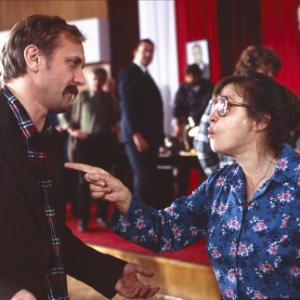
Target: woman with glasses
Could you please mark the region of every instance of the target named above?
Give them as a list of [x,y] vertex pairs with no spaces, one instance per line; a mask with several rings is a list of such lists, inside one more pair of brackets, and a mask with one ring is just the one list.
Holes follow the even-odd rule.
[[294,120],[299,121],[299,106],[294,97],[283,87],[277,84],[268,76],[256,73],[248,76],[232,76],[224,79],[213,89],[212,110],[209,117],[210,125],[208,134],[213,151],[234,157],[235,163],[215,172],[189,196],[182,197],[176,200],[168,207],[163,210],[153,209],[132,196],[128,189],[119,181],[101,169],[83,165],[69,164],[68,167],[87,172],[85,176],[90,185],[94,198],[101,198],[115,203],[118,209],[115,214],[112,228],[123,237],[156,251],[177,250],[195,242],[200,239],[207,239],[207,249],[220,289],[222,299],[300,299],[300,155],[285,143]]
[[[251,45],[245,48],[242,52],[235,66],[234,75],[240,75],[244,76],[252,72],[256,72],[268,75],[268,76],[273,77],[277,74],[281,67],[281,61],[275,52],[270,48]],[[199,162],[206,176],[211,175],[216,170],[234,162],[233,157],[215,153],[211,149],[209,140],[207,136],[209,124],[208,117],[211,111],[211,105],[209,104],[206,108],[200,120],[198,133],[194,136],[193,145],[196,151]]]

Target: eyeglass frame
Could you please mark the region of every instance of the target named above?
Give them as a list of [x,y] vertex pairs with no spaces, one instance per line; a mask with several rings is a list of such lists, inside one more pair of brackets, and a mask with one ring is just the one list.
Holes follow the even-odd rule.
[[[231,105],[232,106],[241,107],[250,108],[251,106],[247,104],[237,102],[233,100],[229,100],[227,96],[223,96],[219,95],[218,97],[217,95],[215,102],[214,99],[212,99],[210,101],[212,105],[212,111],[215,110],[216,110],[219,116],[222,117],[226,116],[228,113]],[[224,104],[226,104],[226,108],[224,113],[220,113],[221,109],[218,109],[218,108],[214,106],[216,106],[220,99],[224,99],[225,100]]]

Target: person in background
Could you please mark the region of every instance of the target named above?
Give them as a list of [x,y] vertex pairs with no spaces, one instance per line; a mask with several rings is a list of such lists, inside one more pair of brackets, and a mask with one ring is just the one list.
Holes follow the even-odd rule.
[[[248,46],[241,54],[239,59],[236,64],[234,74],[237,75],[246,75],[252,72],[258,72],[274,77],[281,67],[281,61],[273,50],[269,48],[256,46]],[[207,138],[209,123],[208,117],[211,110],[211,104],[209,103],[199,123],[199,129],[194,139],[194,146],[201,166],[205,174],[208,176],[214,172],[215,170],[233,162],[231,157],[221,154],[214,153],[211,148],[208,137]]]
[[126,297],[149,297],[158,290],[140,282],[137,277],[138,273],[148,276],[153,275],[150,271],[133,264],[127,263],[111,256],[102,254],[81,242],[65,225],[65,203],[63,199],[63,153],[63,144],[60,134],[46,121],[49,113],[58,113],[69,110],[78,92],[78,87],[85,83],[82,70],[85,62],[83,47],[84,37],[77,27],[69,24],[59,16],[31,15],[16,23],[10,32],[8,40],[1,52],[2,79],[3,87],[0,91],[0,168],[1,172],[0,189],[0,232],[1,238],[0,261],[0,299],[21,300],[69,300],[67,286],[66,273],[86,283],[107,297],[111,297],[117,292]]
[[286,143],[290,130],[300,118],[300,111],[289,91],[266,75],[256,73],[243,76],[237,75],[226,78],[216,85],[212,98],[212,109],[209,116],[209,139],[214,152],[228,155],[234,157],[235,163],[218,170],[214,173],[189,196],[178,198],[168,207],[160,211],[148,206],[132,195],[121,182],[104,171],[92,166],[68,164],[65,166],[86,172],[85,178],[89,182],[93,197],[113,202],[117,207],[112,224],[113,230],[125,238],[158,252],[163,251],[180,249],[202,239],[207,239],[207,249],[219,286],[222,299],[300,299],[300,241],[299,237],[300,219],[300,155]]
[[251,45],[244,49],[241,54],[235,66],[234,75],[246,75],[252,72],[256,72],[268,75],[268,76],[273,77],[276,75],[281,68],[282,64],[280,59],[273,49],[266,47],[257,46]]
[[[148,39],[142,39],[138,43],[134,53],[134,60],[121,73],[118,80],[118,88],[121,111],[121,142],[124,144],[126,153],[133,173],[133,193],[146,202],[155,206],[159,206],[159,190],[157,190],[157,172],[156,168],[160,145],[162,148],[164,144],[163,117],[163,106],[160,92],[156,84],[147,69],[153,58],[154,52],[154,43]],[[157,200],[157,204],[152,202]]]
[[213,88],[213,84],[208,80],[202,78],[202,72],[199,67],[195,64],[191,64],[186,67],[185,72],[185,82],[181,85],[176,93],[175,97],[173,114],[175,121],[174,132],[174,136],[181,139],[184,129],[187,124],[194,128],[198,124],[203,113],[210,99]]
[[[210,99],[213,88],[213,84],[207,79],[202,78],[202,72],[196,63],[186,66],[185,75],[185,83],[180,86],[175,96],[173,115],[175,123],[173,136],[177,138],[185,151],[190,151],[193,146],[193,137],[190,137],[191,130],[195,130],[195,128],[199,122],[202,115]],[[184,163],[180,163],[178,167],[178,196],[186,195],[189,181],[188,174],[188,168]]]
[[[118,104],[114,96],[109,92],[104,91],[103,88],[107,79],[107,71],[103,68],[94,68],[92,72],[89,85],[91,89],[82,91],[73,105],[68,131],[70,137],[69,142],[69,147],[74,149],[73,161],[91,164],[101,167],[110,172],[111,172],[114,158],[114,153],[116,149],[118,124],[120,114]],[[79,221],[78,226],[78,230],[82,232],[87,231],[90,217],[90,207],[91,201],[89,188],[87,184],[79,174],[78,214]],[[97,202],[97,221],[99,225],[106,226],[107,203]]]
[[[70,170],[64,169],[64,198],[66,202],[66,207],[68,202],[71,206],[71,216],[77,219],[78,215],[78,191],[79,181],[78,183],[79,178],[78,173],[74,172]],[[71,110],[66,112],[55,114],[57,122],[54,128],[59,132],[63,139],[64,149],[64,160],[65,162],[69,161],[73,161],[73,155],[74,149],[70,147],[71,141],[70,143],[71,138],[68,132],[70,116],[71,114]],[[75,142],[72,143],[75,144]],[[68,210],[67,213],[68,215]]]

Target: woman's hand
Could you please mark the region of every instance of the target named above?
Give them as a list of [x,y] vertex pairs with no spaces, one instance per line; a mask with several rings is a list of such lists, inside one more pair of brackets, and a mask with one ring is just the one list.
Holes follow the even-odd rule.
[[130,205],[132,196],[130,192],[126,186],[119,180],[101,168],[95,167],[86,164],[67,162],[69,163],[65,163],[65,167],[71,169],[81,171],[85,173],[85,179],[89,184],[91,192],[91,196],[96,199],[102,199],[114,203],[122,214],[127,213]]

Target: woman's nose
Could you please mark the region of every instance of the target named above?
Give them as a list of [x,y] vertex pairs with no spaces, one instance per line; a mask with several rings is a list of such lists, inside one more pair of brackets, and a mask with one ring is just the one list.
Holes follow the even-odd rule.
[[219,117],[217,110],[212,106],[210,113],[208,117],[208,119],[209,123],[213,123],[218,121]]

